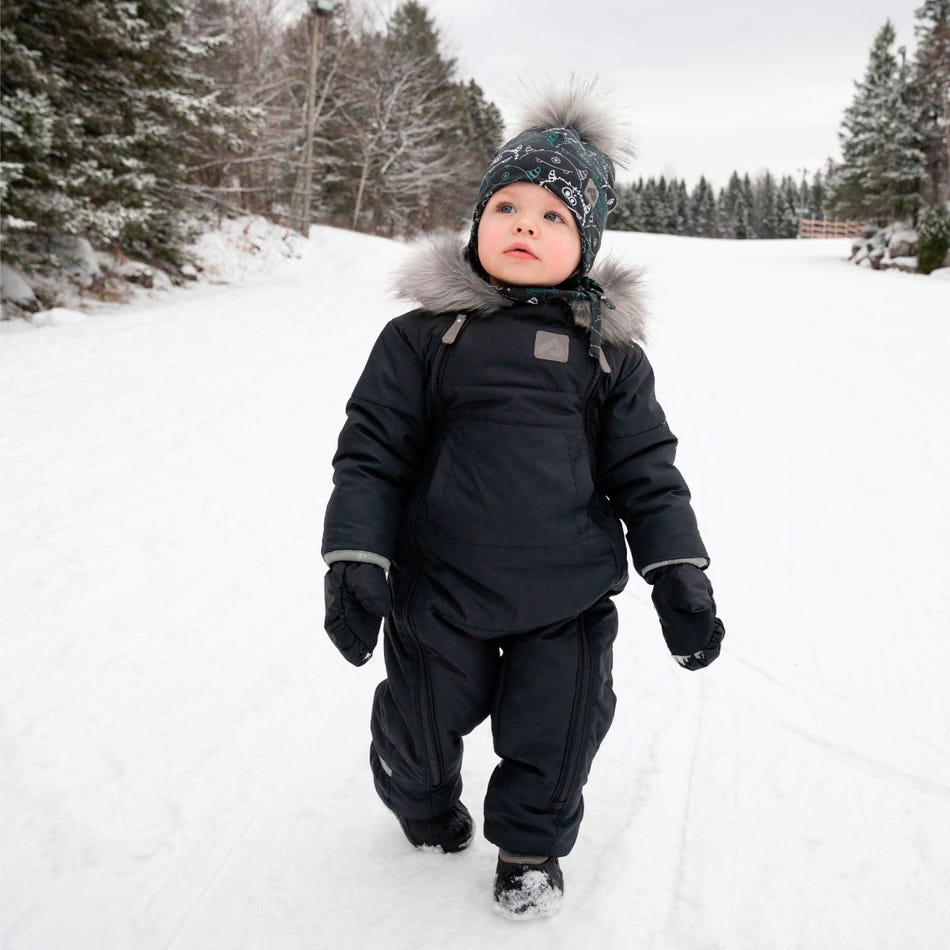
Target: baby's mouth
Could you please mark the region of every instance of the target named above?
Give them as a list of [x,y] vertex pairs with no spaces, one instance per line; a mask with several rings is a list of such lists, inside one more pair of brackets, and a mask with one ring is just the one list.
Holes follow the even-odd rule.
[[515,245],[505,250],[504,254],[518,259],[537,259],[535,254],[525,247]]

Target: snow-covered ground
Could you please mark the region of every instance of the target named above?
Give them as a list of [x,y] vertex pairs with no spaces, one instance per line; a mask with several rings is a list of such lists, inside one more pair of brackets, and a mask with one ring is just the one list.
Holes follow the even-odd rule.
[[[299,259],[227,287],[196,286],[74,324],[32,328],[16,321],[0,328],[0,456],[2,848],[2,945],[9,950],[289,950],[293,948],[604,948],[762,950],[930,950],[950,946],[950,703],[946,644],[950,612],[950,376],[950,285],[847,266],[848,241],[720,242],[637,234],[609,234],[607,246],[647,265],[655,323],[650,354],[713,562],[710,571],[728,633],[721,661],[702,674],[687,674],[669,660],[643,583],[635,579],[622,597],[615,675],[620,706],[587,788],[587,816],[576,851],[563,862],[568,893],[559,916],[522,925],[498,919],[489,908],[494,852],[482,838],[460,856],[416,853],[373,795],[367,760],[369,698],[382,672],[381,656],[361,670],[344,664],[322,633],[321,529],[332,454],[345,400],[382,323],[403,308],[385,295],[401,244],[317,228]],[[465,798],[476,815],[494,759],[486,726],[467,742]]]

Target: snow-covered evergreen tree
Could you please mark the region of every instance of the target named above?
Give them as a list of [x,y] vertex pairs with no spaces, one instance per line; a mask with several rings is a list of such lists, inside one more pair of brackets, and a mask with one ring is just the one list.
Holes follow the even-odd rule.
[[760,238],[771,239],[778,236],[778,208],[774,180],[770,172],[766,171],[756,182],[756,193],[757,199],[755,204],[757,223],[757,233]]
[[[65,232],[135,247],[165,258],[175,258],[180,237],[179,210],[184,197],[180,187],[197,143],[228,132],[229,116],[195,68],[204,50],[189,44],[182,33],[183,11],[175,0],[88,0],[82,3],[59,3],[54,0],[8,0],[4,12],[4,44],[14,53],[15,70],[9,79],[4,68],[4,99],[10,98],[14,127],[5,122],[4,159],[22,166],[8,196],[5,215],[28,216],[40,233]],[[32,129],[22,122],[24,97],[32,97],[39,113]]]
[[646,232],[657,233],[661,232],[660,213],[658,206],[658,186],[656,180],[651,176],[643,186],[641,194],[641,212],[642,230]]
[[918,266],[921,273],[928,274],[937,268],[942,267],[950,245],[950,213],[946,207],[938,206],[929,209],[922,215],[918,235]]
[[[43,68],[40,53],[24,44],[11,24],[8,5],[0,39],[0,55],[2,62],[0,73],[0,138],[0,200],[2,208],[2,230],[5,237],[60,222],[51,197],[52,188],[47,162],[57,131],[58,118],[53,104],[64,81],[61,76]],[[7,243],[3,254],[15,257],[15,247]]]
[[613,229],[625,231],[644,231],[642,220],[641,198],[643,187],[642,177],[637,184],[628,184],[618,183],[616,189],[618,196],[617,210],[608,218],[608,226]]
[[935,205],[942,201],[950,201],[950,0],[926,0],[916,12],[918,45],[915,56],[913,88],[916,126],[920,136],[920,146],[924,154],[925,176],[928,187],[927,201]]
[[896,37],[893,25],[888,20],[874,39],[864,80],[856,84],[855,98],[844,114],[840,136],[843,160],[831,185],[833,203],[836,213],[843,216],[872,217],[883,222],[916,214],[919,185],[923,169],[923,161],[911,105],[910,73],[903,48],[895,53],[892,48]]
[[691,196],[691,210],[696,235],[702,237],[717,237],[717,220],[715,194],[705,177],[701,176]]
[[674,210],[674,217],[672,233],[680,235],[693,235],[694,227],[686,184],[684,180],[674,180],[671,190],[671,197]]
[[745,210],[743,233],[738,233],[738,222],[737,226],[737,238],[754,239],[760,236],[758,230],[759,225],[756,219],[754,195],[751,181],[749,175],[745,173],[741,182],[741,207]]
[[799,215],[797,210],[801,196],[801,190],[789,175],[782,179],[777,194],[777,236],[783,238],[792,238],[797,237],[799,229]]
[[751,210],[744,191],[740,191],[736,205],[734,219],[734,237],[737,239],[747,239],[755,237],[754,228],[751,219]]
[[721,238],[732,238],[733,232],[727,190],[724,188],[720,188],[716,198],[717,225],[717,236]]

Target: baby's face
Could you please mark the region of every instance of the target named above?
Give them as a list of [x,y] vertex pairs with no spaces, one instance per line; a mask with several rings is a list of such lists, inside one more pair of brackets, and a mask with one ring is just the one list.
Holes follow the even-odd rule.
[[522,182],[506,186],[493,194],[482,213],[477,234],[477,250],[480,263],[495,285],[550,287],[558,285],[577,271],[581,258],[581,243],[575,219],[566,205],[550,192],[538,185]]

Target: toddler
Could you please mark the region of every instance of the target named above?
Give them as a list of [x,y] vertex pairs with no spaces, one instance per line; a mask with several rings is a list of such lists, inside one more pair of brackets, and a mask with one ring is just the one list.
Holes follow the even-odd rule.
[[614,161],[627,153],[608,109],[596,102],[593,86],[575,87],[541,99],[517,136],[499,150],[480,185],[469,241],[432,238],[400,273],[399,292],[420,305],[383,328],[349,403],[334,462],[334,485],[325,523],[326,630],[344,658],[359,666],[372,656],[383,617],[386,678],[376,690],[372,711],[370,761],[377,792],[413,845],[457,853],[472,843],[475,823],[460,797],[463,738],[489,716],[498,759],[484,801],[484,836],[500,849],[494,884],[495,910],[521,920],[555,912],[565,890],[559,860],[573,849],[583,814],[582,788],[615,712],[611,670],[617,615],[612,599],[629,580],[622,522],[635,569],[649,583],[667,645],[681,667],[696,671],[717,658],[724,633],[704,571],[708,562],[684,480],[674,464],[676,443],[654,394],[654,375],[642,348],[643,319],[635,272],[612,261],[591,272],[610,210],[615,206]]

